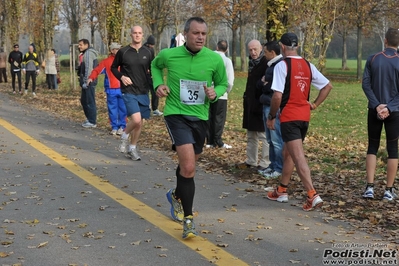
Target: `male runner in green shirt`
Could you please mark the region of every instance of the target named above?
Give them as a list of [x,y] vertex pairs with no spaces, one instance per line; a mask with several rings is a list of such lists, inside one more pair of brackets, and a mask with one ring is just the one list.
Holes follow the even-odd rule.
[[[186,42],[183,46],[162,50],[153,61],[151,67],[154,88],[158,97],[166,97],[164,112],[166,125],[172,140],[173,146],[177,151],[179,163],[176,171],[177,185],[175,189],[170,189],[166,195],[168,200],[171,204],[171,215],[174,220],[183,221],[183,239],[195,237],[197,234],[193,220],[192,208],[195,191],[194,179],[196,163],[203,148],[207,130],[207,124],[210,102],[215,101],[224,94],[228,85],[225,67],[222,58],[211,50],[205,47],[207,28],[205,21],[198,17],[192,17],[185,23],[184,32]],[[167,71],[167,80],[165,85],[163,78],[163,71],[166,67]]]

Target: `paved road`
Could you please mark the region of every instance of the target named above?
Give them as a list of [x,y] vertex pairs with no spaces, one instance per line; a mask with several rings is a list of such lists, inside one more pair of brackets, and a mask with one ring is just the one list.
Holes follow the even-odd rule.
[[246,183],[236,183],[229,177],[204,172],[200,168],[196,177],[195,220],[200,236],[187,242],[181,239],[181,225],[171,220],[165,194],[167,190],[175,185],[174,163],[166,153],[141,147],[142,161],[133,162],[117,151],[118,139],[108,135],[99,129],[83,129],[77,124],[35,109],[13,103],[6,94],[0,94],[0,159],[1,163],[0,180],[0,224],[2,228],[0,232],[0,265],[18,265],[41,266],[68,265],[112,266],[117,265],[208,265],[212,263],[219,265],[323,265],[323,253],[330,252],[341,258],[340,251],[369,249],[368,245],[380,243],[379,249],[389,251],[389,246],[377,237],[358,232],[347,224],[329,219],[328,215],[320,211],[306,213],[301,210],[301,203],[294,199],[285,204],[268,201],[262,188]]

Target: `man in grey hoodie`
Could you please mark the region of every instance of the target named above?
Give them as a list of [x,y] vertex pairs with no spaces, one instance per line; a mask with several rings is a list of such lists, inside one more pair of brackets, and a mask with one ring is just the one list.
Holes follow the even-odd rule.
[[81,94],[81,104],[87,120],[83,122],[82,127],[89,128],[96,128],[96,110],[95,91],[95,87],[97,84],[97,80],[93,81],[87,85],[87,81],[90,74],[94,68],[98,65],[98,61],[97,57],[99,53],[93,49],[87,39],[81,39],[78,43],[78,48],[81,53],[79,56],[79,63],[80,63],[78,68],[79,82],[82,89]]

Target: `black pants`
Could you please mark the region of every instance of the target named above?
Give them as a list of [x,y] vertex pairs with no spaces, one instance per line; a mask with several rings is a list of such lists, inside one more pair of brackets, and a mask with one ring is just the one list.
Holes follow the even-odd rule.
[[20,71],[15,71],[11,70],[12,85],[13,91],[15,91],[15,87],[16,75],[18,79],[18,88],[20,92],[22,88],[21,74],[21,71],[19,70]]
[[367,154],[371,154],[376,155],[378,151],[380,143],[382,127],[385,126],[386,143],[386,147],[388,154],[389,159],[398,159],[398,147],[399,125],[399,112],[391,112],[387,118],[383,120],[378,119],[376,110],[369,108],[368,115],[368,143],[368,147]]
[[3,78],[4,78],[4,82],[8,82],[7,81],[7,79],[6,68],[0,68],[0,83],[1,83],[3,82]]
[[223,144],[222,136],[226,119],[227,107],[227,100],[221,99],[219,99],[219,100],[215,102],[210,104],[209,114],[209,118],[208,122],[209,126],[209,131],[207,135],[207,143],[208,145],[212,145],[220,147],[223,147],[224,143]]
[[29,80],[30,79],[32,79],[32,92],[35,92],[36,86],[36,75],[37,77],[36,71],[26,71],[25,89],[26,90],[28,90]]
[[81,93],[81,104],[85,115],[88,121],[93,124],[96,124],[97,113],[95,97],[95,88],[92,84],[88,85],[86,89],[82,88]]
[[155,88],[154,90],[151,86],[150,90],[151,94],[151,107],[152,111],[154,111],[158,109],[159,101],[159,99],[157,95],[156,96]]
[[46,74],[46,82],[49,90],[50,89],[55,89],[56,75],[54,74]]

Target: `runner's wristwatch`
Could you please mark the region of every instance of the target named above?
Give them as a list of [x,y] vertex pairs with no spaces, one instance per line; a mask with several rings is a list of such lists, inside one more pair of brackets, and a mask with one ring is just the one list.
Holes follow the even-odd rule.
[[276,118],[276,115],[274,115],[274,116],[269,113],[267,118],[268,120],[272,120]]

